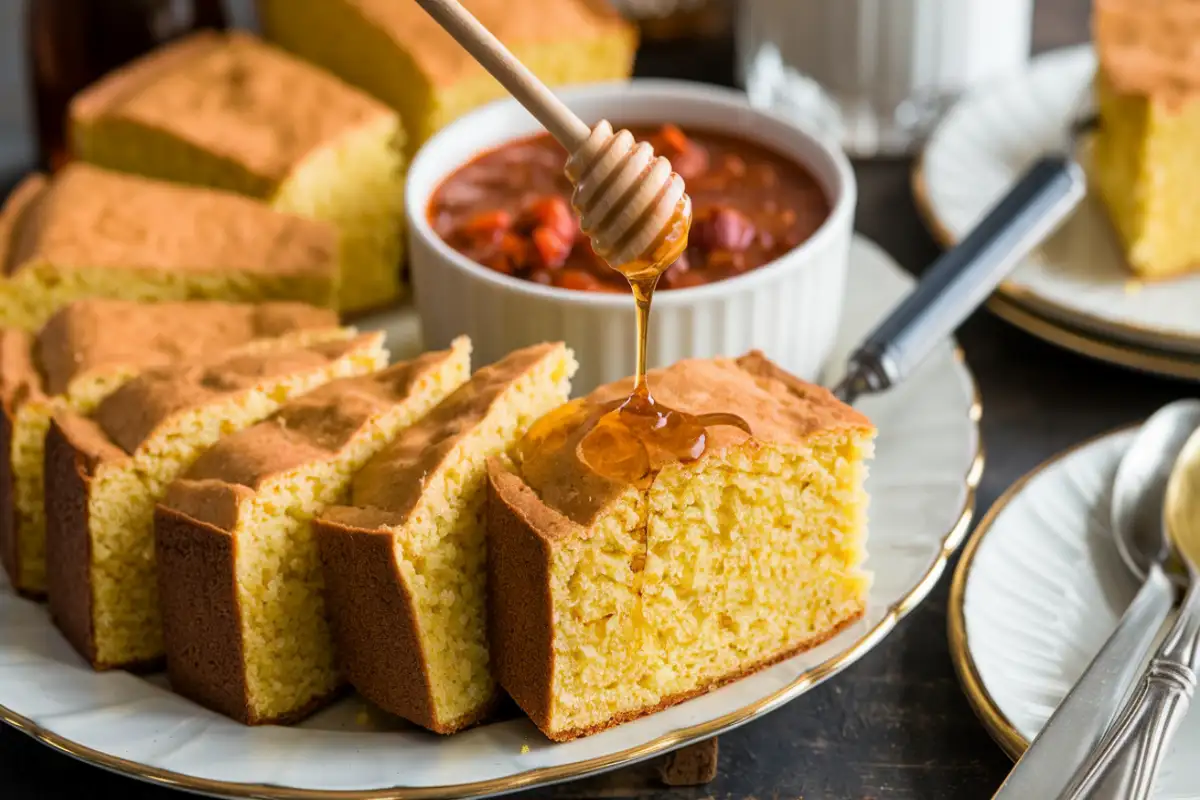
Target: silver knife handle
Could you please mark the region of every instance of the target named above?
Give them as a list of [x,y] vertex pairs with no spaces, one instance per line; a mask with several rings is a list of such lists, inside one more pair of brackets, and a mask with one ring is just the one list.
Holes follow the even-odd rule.
[[1080,766],[1062,797],[1077,800],[1088,798],[1111,800],[1146,800],[1151,797],[1161,764],[1171,740],[1187,712],[1196,687],[1197,648],[1200,643],[1200,588],[1193,582],[1181,607],[1179,615],[1116,722],[1090,757]]
[[994,796],[994,800],[1031,800],[1057,797],[1067,784],[1072,766],[1081,763],[1101,738],[1120,708],[1126,689],[1136,682],[1144,656],[1150,651],[1174,601],[1174,590],[1159,564],[1152,564],[1144,583],[1122,616],[1117,626],[1070,691],[1057,707]]
[[851,357],[846,379],[855,383],[854,394],[881,391],[899,382],[984,301],[1012,268],[1043,240],[1066,218],[1085,194],[1085,180],[1080,166],[1068,155],[1056,154],[1039,157],[1005,196],[986,215],[963,240],[937,260],[922,277],[914,291],[883,320]]

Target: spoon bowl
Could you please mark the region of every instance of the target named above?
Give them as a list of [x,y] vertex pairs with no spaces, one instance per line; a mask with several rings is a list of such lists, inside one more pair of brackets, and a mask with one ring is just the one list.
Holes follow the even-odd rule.
[[[1122,560],[1137,577],[1144,580],[1152,566],[1166,564],[1173,551],[1165,524],[1167,487],[1177,461],[1200,425],[1200,400],[1181,400],[1164,406],[1144,423],[1134,441],[1121,460],[1115,479],[1111,512],[1113,536]],[[1188,585],[1187,576],[1180,571],[1166,570],[1172,582],[1183,589]],[[1200,438],[1194,444],[1200,453]]]

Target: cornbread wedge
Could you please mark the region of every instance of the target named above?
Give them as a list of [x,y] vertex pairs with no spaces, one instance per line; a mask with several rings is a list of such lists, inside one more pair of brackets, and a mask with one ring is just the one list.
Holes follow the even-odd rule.
[[236,304],[204,301],[149,304],[117,300],[99,299],[72,302],[54,315],[36,336],[13,328],[0,331],[0,463],[0,523],[0,558],[16,590],[30,597],[41,597],[45,592],[44,440],[53,414],[59,409],[87,415],[107,396],[141,369],[197,360],[259,339],[264,348],[344,338],[333,312],[297,303]]
[[381,333],[358,335],[347,329],[345,340],[269,351],[253,348],[195,364],[145,370],[104,399],[90,417],[63,411],[55,413],[46,442],[47,572],[51,616],[73,646],[96,669],[145,667],[162,659],[163,647],[153,536],[153,510],[171,482],[187,470],[198,456],[221,438],[260,421],[290,399],[335,379],[374,372],[387,362]]
[[1093,22],[1098,61],[1096,88],[1100,122],[1092,147],[1092,180],[1120,239],[1131,271],[1144,279],[1169,278],[1200,269],[1200,234],[1195,223],[1200,216],[1200,93],[1200,54],[1195,47],[1200,38],[1200,15],[1193,0],[1095,0]]
[[156,513],[156,547],[168,671],[174,690],[246,724],[295,722],[322,707],[342,685],[327,620],[322,569],[311,521],[329,505],[345,501],[352,475],[403,429],[418,420],[469,377],[470,342],[462,337],[447,351],[434,352],[366,376],[337,380],[294,400],[262,422],[222,439],[171,486]]
[[[586,735],[679,702],[817,645],[862,615],[870,577],[859,568],[865,554],[867,496],[862,488],[874,433],[868,420],[823,389],[800,382],[755,352],[737,359],[691,360],[648,374],[654,398],[671,408],[695,414],[735,411],[751,426],[752,437],[735,427],[709,427],[707,449],[697,461],[664,465],[646,490],[611,482],[578,459],[579,430],[547,439],[521,465],[495,457],[489,462],[488,541],[488,615],[493,674],[548,738],[560,741]],[[623,398],[632,386],[629,381],[600,388],[580,405]]]
[[204,32],[173,42],[113,72],[76,96],[69,110],[73,148],[80,158],[98,165],[157,178],[234,191],[264,200],[275,209],[333,223],[341,231],[341,280],[338,307],[346,312],[385,304],[399,297],[404,177],[403,134],[397,113],[329,74],[243,33],[220,34]]
[[566,399],[575,364],[571,351],[561,344],[544,344],[520,350],[476,372],[470,380],[373,458],[353,480],[348,505],[331,508],[315,522],[334,640],[346,678],[359,692],[381,708],[439,733],[450,733],[482,720],[496,699],[485,638],[485,549],[483,525],[487,457],[506,452],[534,420]]
[[337,232],[331,225],[275,211],[260,203],[231,193],[172,185],[73,163],[48,180],[39,174],[28,178],[10,195],[0,213],[0,326],[35,331],[58,309],[72,300],[94,297],[157,301],[195,299],[262,301],[272,299],[301,301],[320,306],[333,306],[338,268]]
[[[373,94],[401,114],[408,136],[408,151],[411,156],[435,131],[475,107],[505,95],[502,88],[415,3],[390,0],[257,0],[259,16],[266,38]],[[549,86],[626,79],[631,76],[638,32],[605,0],[554,0],[550,2],[511,2],[507,0],[465,0],[464,5]]]

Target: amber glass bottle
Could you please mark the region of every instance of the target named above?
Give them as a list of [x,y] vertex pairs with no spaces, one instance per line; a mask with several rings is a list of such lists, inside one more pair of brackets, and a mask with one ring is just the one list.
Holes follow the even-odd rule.
[[75,93],[109,71],[151,50],[156,46],[201,28],[223,29],[226,23],[222,0],[27,0],[27,45],[40,160],[43,169],[55,170],[69,159],[65,130],[65,115],[69,101]]

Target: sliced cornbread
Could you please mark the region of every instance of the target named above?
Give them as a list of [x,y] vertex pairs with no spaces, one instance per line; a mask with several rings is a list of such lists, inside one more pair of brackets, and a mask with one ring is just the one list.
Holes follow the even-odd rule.
[[[871,454],[874,431],[868,420],[821,388],[798,381],[755,352],[735,360],[687,361],[648,374],[654,398],[672,408],[695,414],[735,411],[751,426],[752,437],[733,427],[709,427],[706,452],[695,462],[665,464],[645,489],[609,481],[578,458],[579,429],[544,438],[520,464],[495,457],[489,462],[488,535],[488,618],[493,672],[497,680],[549,738],[564,741],[661,709],[823,642],[863,613],[869,578],[861,569],[866,533],[865,459]],[[579,408],[625,397],[631,382],[598,388]]]
[[430,353],[367,376],[337,380],[292,401],[266,420],[221,440],[197,460],[181,479],[172,484],[156,513],[156,547],[168,671],[173,689],[246,724],[295,722],[334,697],[341,684],[327,619],[321,563],[310,520],[331,504],[345,502],[351,477],[401,430],[419,419],[469,377],[470,343],[462,337],[447,351]]
[[399,295],[403,180],[403,135],[398,115],[381,103],[323,71],[244,34],[200,33],[168,45],[114,72],[79,94],[70,107],[71,137],[76,154],[88,162],[152,177],[230,190],[265,200],[272,208],[334,223],[341,231],[341,277],[339,309],[357,310],[390,302]]
[[1092,180],[1121,241],[1130,269],[1142,278],[1168,278],[1200,268],[1200,232],[1195,224],[1200,215],[1200,90],[1200,6],[1191,0],[1095,0],[1093,22],[1098,61],[1096,88],[1100,123],[1092,147]]
[[90,417],[64,411],[55,412],[46,443],[47,582],[52,617],[71,643],[95,668],[140,667],[159,661],[163,651],[153,532],[154,508],[172,481],[184,473],[202,452],[223,437],[261,421],[290,399],[335,379],[374,372],[387,362],[381,334],[354,335],[349,329],[344,340],[269,351],[254,347],[198,363],[145,370],[105,398]]
[[339,661],[349,682],[377,706],[436,732],[449,733],[481,720],[497,697],[490,673],[485,635],[485,546],[483,524],[487,457],[506,452],[534,420],[566,399],[575,365],[571,352],[561,344],[544,344],[520,350],[476,372],[471,379],[374,457],[353,480],[348,505],[331,508],[314,525],[324,569],[330,620]]
[[62,409],[89,415],[106,396],[142,369],[174,363],[184,363],[258,340],[265,349],[345,337],[333,312],[298,303],[235,304],[212,301],[152,303],[99,299],[72,302],[54,315],[36,336],[13,328],[0,331],[0,457],[6,476],[0,475],[0,558],[16,590],[35,598],[45,593],[45,522],[43,490],[44,440],[54,411]]
[[37,330],[54,311],[72,300],[94,297],[146,300],[208,299],[237,301],[296,300],[326,307],[334,304],[338,265],[337,231],[332,225],[281,212],[236,194],[181,186],[108,171],[76,162],[62,169],[51,181],[37,175],[27,178],[10,196],[0,214],[0,326]]
[[[387,0],[258,0],[259,16],[266,38],[325,68],[375,96],[402,114],[411,154],[437,130],[476,106],[503,96],[504,90],[414,2]],[[604,0],[559,0],[527,2],[504,0],[464,0],[463,4],[549,86],[629,78],[637,44],[636,29]]]

